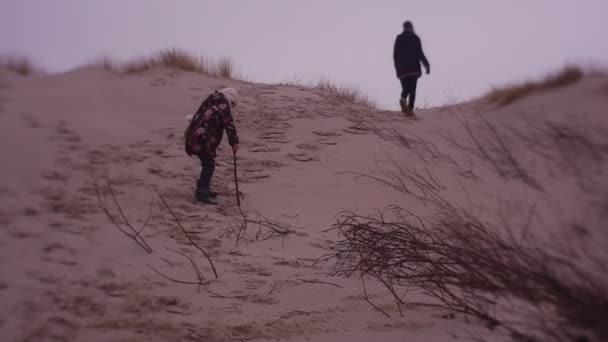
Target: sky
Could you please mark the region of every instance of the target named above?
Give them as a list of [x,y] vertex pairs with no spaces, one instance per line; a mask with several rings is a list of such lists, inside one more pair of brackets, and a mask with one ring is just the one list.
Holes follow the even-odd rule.
[[417,105],[421,107],[438,106],[477,97],[497,86],[541,77],[570,63],[605,68],[608,64],[608,26],[605,22],[608,6],[607,0],[308,0],[64,0],[0,0],[0,55],[25,55],[50,72],[61,72],[73,69],[103,55],[125,60],[148,55],[165,48],[179,48],[195,54],[212,58],[227,56],[232,58],[237,68],[247,79],[267,83],[293,80],[312,82],[323,79],[355,87],[377,101],[381,108],[397,109],[400,87],[391,58],[394,41],[404,20],[412,20],[431,65],[431,74],[419,79]]

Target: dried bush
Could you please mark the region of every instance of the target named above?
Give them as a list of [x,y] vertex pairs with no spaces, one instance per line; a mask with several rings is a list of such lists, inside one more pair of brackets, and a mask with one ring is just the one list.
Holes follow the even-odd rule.
[[359,88],[342,84],[343,85],[338,85],[326,79],[322,79],[316,82],[306,82],[296,78],[284,81],[275,84],[281,86],[294,87],[311,91],[318,91],[337,101],[367,107],[373,109],[378,109],[377,103],[370,97],[362,93]]
[[342,238],[332,253],[320,260],[333,262],[333,276],[371,276],[385,285],[395,298],[400,298],[395,287],[400,286],[412,291],[419,290],[437,300],[447,309],[482,319],[492,328],[502,328],[514,336],[525,336],[530,340],[541,340],[572,341],[590,331],[604,340],[608,335],[608,331],[602,319],[608,315],[608,295],[601,283],[590,274],[581,271],[576,263],[554,251],[522,244],[521,237],[513,234],[499,234],[499,229],[483,222],[466,210],[442,203],[442,211],[427,220],[397,206],[376,215],[359,215],[349,212],[341,213],[335,226]]
[[528,151],[556,166],[568,175],[586,180],[591,180],[590,173],[594,173],[603,168],[608,158],[608,140],[597,138],[608,136],[608,131],[580,118],[566,123],[547,120],[535,120],[522,116],[530,132],[525,134],[513,127],[504,127],[523,144]]
[[207,73],[204,61],[201,59],[191,55],[184,51],[175,49],[169,49],[160,52],[156,57],[155,60],[160,66],[170,67],[185,71],[189,71],[203,73]]
[[161,67],[172,68],[184,71],[199,73],[219,78],[230,79],[235,79],[235,66],[233,60],[227,57],[223,57],[216,61],[209,60],[201,57],[197,57],[185,51],[178,49],[167,49],[161,51],[150,57],[136,59],[123,63],[119,63],[106,56],[100,58],[92,63],[92,65],[100,66],[109,71],[130,74],[141,73],[156,68]]
[[231,58],[225,57],[221,57],[215,64],[211,64],[208,68],[208,72],[215,77],[229,79],[234,79],[234,72],[235,68],[234,63]]
[[102,55],[101,57],[95,58],[90,62],[87,65],[91,67],[100,67],[107,71],[112,72],[119,72],[118,67],[115,61],[110,57],[106,55]]
[[530,95],[552,89],[566,86],[574,83],[581,79],[585,74],[578,66],[567,66],[562,70],[552,74],[540,81],[532,82],[526,82],[521,84],[509,86],[492,90],[486,97],[489,101],[505,106]]
[[20,75],[25,76],[33,74],[40,72],[41,69],[34,65],[34,64],[30,59],[26,57],[6,56],[2,56],[0,59],[0,69],[6,69]]
[[499,127],[480,115],[475,121],[464,119],[460,121],[465,134],[465,141],[460,141],[450,136],[443,136],[446,140],[459,150],[463,151],[492,166],[494,172],[502,178],[507,179],[516,179],[536,190],[544,190],[541,184],[523,164],[521,160],[515,156],[515,152],[505,129]]
[[366,95],[362,94],[358,88],[350,86],[342,85],[337,85],[327,80],[320,80],[312,89],[321,91],[329,94],[333,97],[340,101],[353,104],[360,105],[371,108],[377,108],[377,104],[370,98]]
[[288,225],[266,217],[256,212],[243,210],[239,205],[240,219],[236,222],[229,226],[225,232],[225,236],[231,238],[235,238],[235,247],[242,241],[249,242],[254,242],[265,241],[277,237],[284,239],[287,235],[303,236],[304,234],[294,229]]
[[[449,162],[454,160],[434,147],[424,146],[423,140],[413,135],[389,129],[378,133],[406,147],[424,163],[422,168],[395,161],[379,176],[358,175],[377,180],[422,202],[427,213],[424,217],[397,205],[378,213],[365,215],[349,212],[340,213],[333,228],[338,231],[340,238],[332,251],[318,260],[331,266],[333,275],[376,279],[390,292],[398,308],[405,302],[400,291],[421,291],[447,309],[483,320],[488,327],[504,332],[516,341],[583,341],[608,339],[608,329],[602,317],[608,317],[608,293],[605,279],[601,279],[606,269],[601,258],[590,251],[577,252],[574,248],[563,248],[554,241],[550,244],[539,244],[528,232],[533,228],[552,229],[556,227],[543,227],[544,221],[535,219],[535,205],[513,217],[501,217],[495,224],[487,214],[470,207],[462,207],[442,196],[447,189],[428,167],[430,161]],[[476,127],[463,120],[466,142],[452,141],[454,145],[477,160],[488,162],[500,177],[517,180],[542,194],[542,187],[526,168],[504,130],[482,118]],[[591,143],[581,133],[549,124],[546,135],[567,139],[578,157],[596,160],[605,148],[603,144]],[[594,230],[582,224],[577,224],[583,230]],[[572,245],[572,241],[564,241],[564,246]],[[555,150],[559,145],[547,146]],[[530,135],[531,141],[538,137]]]

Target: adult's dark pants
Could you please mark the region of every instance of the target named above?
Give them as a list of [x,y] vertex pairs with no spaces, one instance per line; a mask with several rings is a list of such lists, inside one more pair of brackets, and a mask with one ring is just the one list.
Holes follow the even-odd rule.
[[399,79],[401,83],[402,89],[401,97],[405,102],[407,99],[407,105],[411,111],[412,109],[413,111],[416,97],[416,93],[417,83],[419,76],[417,75],[413,75],[411,76],[405,76]]
[[198,156],[201,163],[202,170],[201,171],[200,176],[197,182],[197,189],[204,189],[209,190],[211,181],[215,168],[215,161],[213,156],[205,152],[201,152]]

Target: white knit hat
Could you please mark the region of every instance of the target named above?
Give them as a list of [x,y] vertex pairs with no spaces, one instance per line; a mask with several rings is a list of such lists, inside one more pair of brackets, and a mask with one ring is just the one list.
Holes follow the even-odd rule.
[[238,102],[238,93],[236,89],[229,87],[225,88],[224,88],[219,91],[221,93],[232,103],[230,104],[234,103],[236,105]]

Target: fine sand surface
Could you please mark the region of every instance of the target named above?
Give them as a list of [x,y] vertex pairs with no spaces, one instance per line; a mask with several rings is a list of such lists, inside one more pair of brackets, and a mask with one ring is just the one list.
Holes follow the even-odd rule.
[[[467,140],[463,123],[485,121],[543,141],[534,124],[548,121],[570,124],[605,143],[607,139],[608,77],[593,76],[567,87],[536,94],[502,108],[480,101],[421,111],[416,120],[405,118],[400,112],[380,111],[343,103],[323,93],[294,87],[242,83],[167,69],[157,69],[134,75],[113,74],[95,67],[59,75],[22,77],[0,70],[0,301],[0,340],[6,341],[448,341],[476,335],[491,340],[503,340],[474,319],[449,313],[420,293],[406,293],[401,315],[390,293],[372,279],[365,280],[368,298],[391,317],[387,317],[364,300],[361,278],[330,277],[331,265],[313,263],[341,237],[331,227],[341,210],[371,213],[395,203],[422,216],[430,210],[419,200],[359,174],[382,176],[391,159],[431,173],[440,181],[445,198],[472,208],[491,219],[497,211],[513,218],[515,225],[527,219],[525,209],[535,204],[540,227],[555,227],[529,232],[546,242],[561,231],[555,222],[586,222],[590,228],[601,225],[592,205],[607,195],[606,159],[573,155],[579,174],[530,153],[529,140],[508,140],[542,191],[536,191],[517,179],[498,177],[489,164],[469,157],[454,142]],[[237,165],[242,206],[249,220],[270,220],[290,229],[288,235],[264,239],[269,231],[252,222],[236,239],[242,217],[236,205],[232,155],[226,140],[219,149],[213,188],[220,193],[217,206],[197,204],[192,197],[200,166],[183,152],[182,137],[186,115],[193,113],[207,94],[224,86],[236,87],[241,97],[235,116],[241,142]],[[138,228],[147,220],[142,236],[153,251],[149,253],[120,231],[100,208],[96,187],[115,218],[120,216],[111,196],[103,196],[107,178],[128,221]],[[389,128],[452,156],[457,164],[442,160],[422,162],[420,149],[381,138],[375,131]],[[574,232],[570,241],[591,250],[605,244],[605,232]],[[155,191],[159,191],[193,240],[206,250],[217,271],[217,279],[206,258],[186,238]],[[189,260],[171,250],[192,255],[204,278],[200,286],[169,281],[151,269],[178,280],[199,282]],[[594,181],[594,191],[581,191],[581,179]]]

